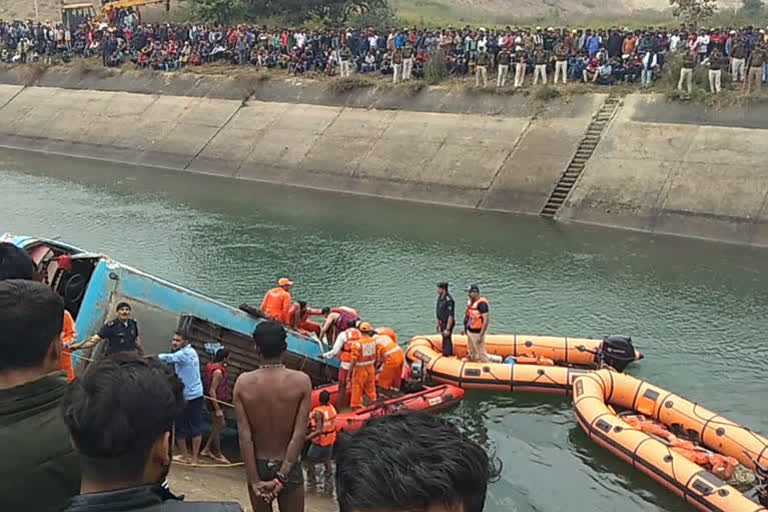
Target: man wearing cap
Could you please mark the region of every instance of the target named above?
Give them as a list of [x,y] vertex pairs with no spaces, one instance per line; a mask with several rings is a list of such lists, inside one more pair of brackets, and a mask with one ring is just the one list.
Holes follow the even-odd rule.
[[285,324],[290,324],[290,308],[292,303],[292,299],[289,290],[293,283],[290,279],[282,278],[278,282],[278,286],[268,291],[265,295],[260,308],[262,313],[266,316]]
[[125,302],[119,302],[116,307],[117,317],[103,325],[98,333],[82,343],[70,346],[70,351],[89,349],[106,340],[107,344],[104,354],[106,356],[120,352],[126,352],[137,351],[139,355],[144,355],[144,349],[140,339],[138,325],[135,319],[131,317],[132,311],[131,306]]
[[436,308],[437,326],[437,332],[442,335],[442,354],[449,357],[453,355],[452,338],[452,334],[455,323],[455,305],[454,300],[448,291],[448,282],[442,282],[437,285],[438,296]]
[[350,407],[357,409],[363,407],[363,393],[367,398],[370,405],[377,399],[376,388],[376,379],[375,366],[377,354],[377,345],[373,337],[374,332],[370,323],[362,322],[358,329],[361,335],[358,339],[351,343],[351,390]]
[[464,325],[465,333],[467,337],[469,360],[473,362],[489,362],[489,357],[486,350],[486,335],[489,324],[489,304],[486,298],[480,296],[479,286],[473,285],[468,290],[469,298],[466,311]]
[[763,44],[758,44],[751,54],[749,61],[749,67],[747,85],[747,91],[750,92],[754,82],[755,89],[759,92],[761,88],[763,74],[763,70],[766,60],[766,54],[763,47]]
[[742,82],[745,77],[746,49],[744,41],[741,37],[737,37],[735,31],[731,31],[732,35],[731,45],[729,47],[729,53],[731,65],[732,78],[734,82]]

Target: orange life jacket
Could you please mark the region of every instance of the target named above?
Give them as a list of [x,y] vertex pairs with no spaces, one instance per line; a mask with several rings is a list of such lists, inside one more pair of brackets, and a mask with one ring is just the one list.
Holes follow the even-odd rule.
[[75,328],[75,324],[74,320],[69,312],[65,310],[64,315],[62,335],[62,342],[65,346],[61,352],[60,361],[60,369],[66,372],[70,382],[75,379],[75,375],[71,357],[70,349],[66,345],[73,343],[76,341],[77,334]]
[[291,298],[289,292],[280,287],[276,287],[267,292],[261,304],[261,312],[267,316],[276,320],[287,324],[290,323],[290,319],[285,317],[287,314],[285,306],[286,303],[290,304]]
[[361,335],[358,341],[354,342],[352,345],[352,361],[355,361],[357,367],[373,366],[376,360],[377,350],[376,352],[377,345],[375,340],[371,337],[367,335]]
[[476,301],[468,303],[465,319],[465,324],[468,329],[479,330],[483,328],[483,319],[478,307],[482,303],[489,304],[486,298],[480,296]]
[[323,425],[322,430],[323,434],[312,439],[312,442],[320,446],[332,446],[336,440],[336,430],[335,421],[337,414],[337,412],[333,405],[322,405],[314,408],[310,414],[313,431],[316,426],[316,413],[320,412],[323,417]]
[[354,344],[358,342],[362,335],[358,329],[354,328],[349,328],[342,332],[346,333],[346,341],[342,347],[341,351],[338,356],[339,360],[343,362],[352,362],[352,352]]
[[379,334],[374,338],[376,343],[377,349],[377,353],[378,359],[382,361],[385,360],[390,356],[397,353],[402,351],[400,347],[396,344],[390,336],[382,334]]

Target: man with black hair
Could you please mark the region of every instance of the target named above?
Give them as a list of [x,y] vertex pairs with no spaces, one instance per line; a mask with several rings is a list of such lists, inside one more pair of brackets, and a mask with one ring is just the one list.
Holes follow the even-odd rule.
[[[158,354],[158,359],[163,362],[173,364],[176,375],[180,378],[184,385],[184,396],[186,403],[176,420],[176,439],[180,454],[173,458],[175,462],[198,464],[198,460],[202,439],[204,398],[198,354],[190,344],[188,337],[183,331],[175,331],[171,341],[172,353],[164,354]],[[190,458],[187,448],[187,441],[191,442],[192,449]]]
[[[64,314],[63,302],[50,287],[28,280],[7,280],[0,282],[0,401],[0,441],[4,451],[0,463],[0,511],[30,510],[46,512],[60,510],[66,500],[78,493],[80,486],[80,471],[77,457],[71,447],[67,430],[60,416],[59,405],[67,383],[67,375],[58,369],[62,349],[61,336]],[[14,257],[4,257],[0,263],[0,271],[8,275],[21,260]]]
[[170,433],[175,419],[184,406],[183,384],[168,367],[155,359],[145,359],[131,353],[121,353],[109,358],[102,359],[91,365],[85,375],[68,387],[62,402],[63,417],[80,458],[82,473],[81,495],[71,499],[65,512],[151,511],[156,512],[175,510],[233,512],[242,510],[238,504],[212,503],[183,503],[162,486],[170,467]]
[[436,309],[437,325],[437,332],[442,335],[442,352],[444,356],[449,357],[453,355],[452,338],[452,333],[455,326],[455,303],[453,298],[448,291],[449,286],[448,282],[442,282],[437,285],[438,296]]
[[481,512],[484,507],[488,483],[496,480],[500,475],[500,461],[491,459],[480,445],[460,433],[454,425],[438,417],[427,415],[394,415],[371,419],[360,431],[342,436],[335,450],[336,476],[336,493],[340,512],[373,512],[385,510],[389,512],[421,511],[438,512]]
[[35,265],[33,261],[24,251],[24,250],[9,242],[0,242],[0,281],[4,281],[10,279],[18,279],[33,280],[35,276]]
[[333,448],[337,438],[337,431],[335,422],[337,415],[336,409],[330,402],[331,395],[327,390],[323,390],[319,395],[320,405],[312,410],[310,416],[310,422],[312,429],[307,435],[306,439],[311,442],[304,461],[307,465],[307,475],[310,487],[316,485],[315,465],[323,463],[325,467],[325,491],[332,493],[332,478],[333,474],[332,463]]
[[107,341],[107,345],[104,351],[105,356],[124,351],[129,352],[137,351],[139,355],[144,355],[144,349],[139,336],[138,322],[131,317],[132,309],[130,305],[126,302],[119,302],[116,307],[117,317],[103,325],[97,334],[83,342],[72,346],[71,351],[88,349],[94,347],[103,341]]
[[237,416],[240,448],[247,472],[249,497],[254,512],[271,512],[273,500],[277,498],[280,512],[302,512],[304,507],[303,473],[298,458],[303,447],[311,404],[312,385],[309,377],[304,373],[285,368],[282,359],[287,348],[285,328],[273,321],[262,321],[254,331],[253,336],[261,365],[254,371],[243,373],[237,379],[234,389],[234,403]]

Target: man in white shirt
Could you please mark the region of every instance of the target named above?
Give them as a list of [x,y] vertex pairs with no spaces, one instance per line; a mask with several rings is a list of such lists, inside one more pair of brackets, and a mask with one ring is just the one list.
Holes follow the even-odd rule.
[[336,406],[337,411],[342,409],[347,405],[346,389],[351,367],[351,343],[360,339],[361,335],[360,331],[356,327],[358,321],[350,321],[348,328],[337,336],[335,341],[331,350],[323,354],[323,358],[330,359],[337,356],[341,363],[338,375],[338,392]]

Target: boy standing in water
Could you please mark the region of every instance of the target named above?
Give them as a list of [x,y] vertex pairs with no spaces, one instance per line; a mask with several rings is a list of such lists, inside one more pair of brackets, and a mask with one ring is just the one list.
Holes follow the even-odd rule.
[[257,369],[240,375],[234,387],[234,402],[238,423],[240,447],[246,468],[250,501],[254,512],[272,511],[272,502],[276,497],[281,512],[302,512],[304,508],[303,474],[298,459],[304,443],[308,418],[311,406],[311,382],[308,376],[302,372],[286,369],[282,362],[282,357],[287,349],[286,332],[281,325],[273,321],[263,321],[254,330],[253,337],[262,363]]

